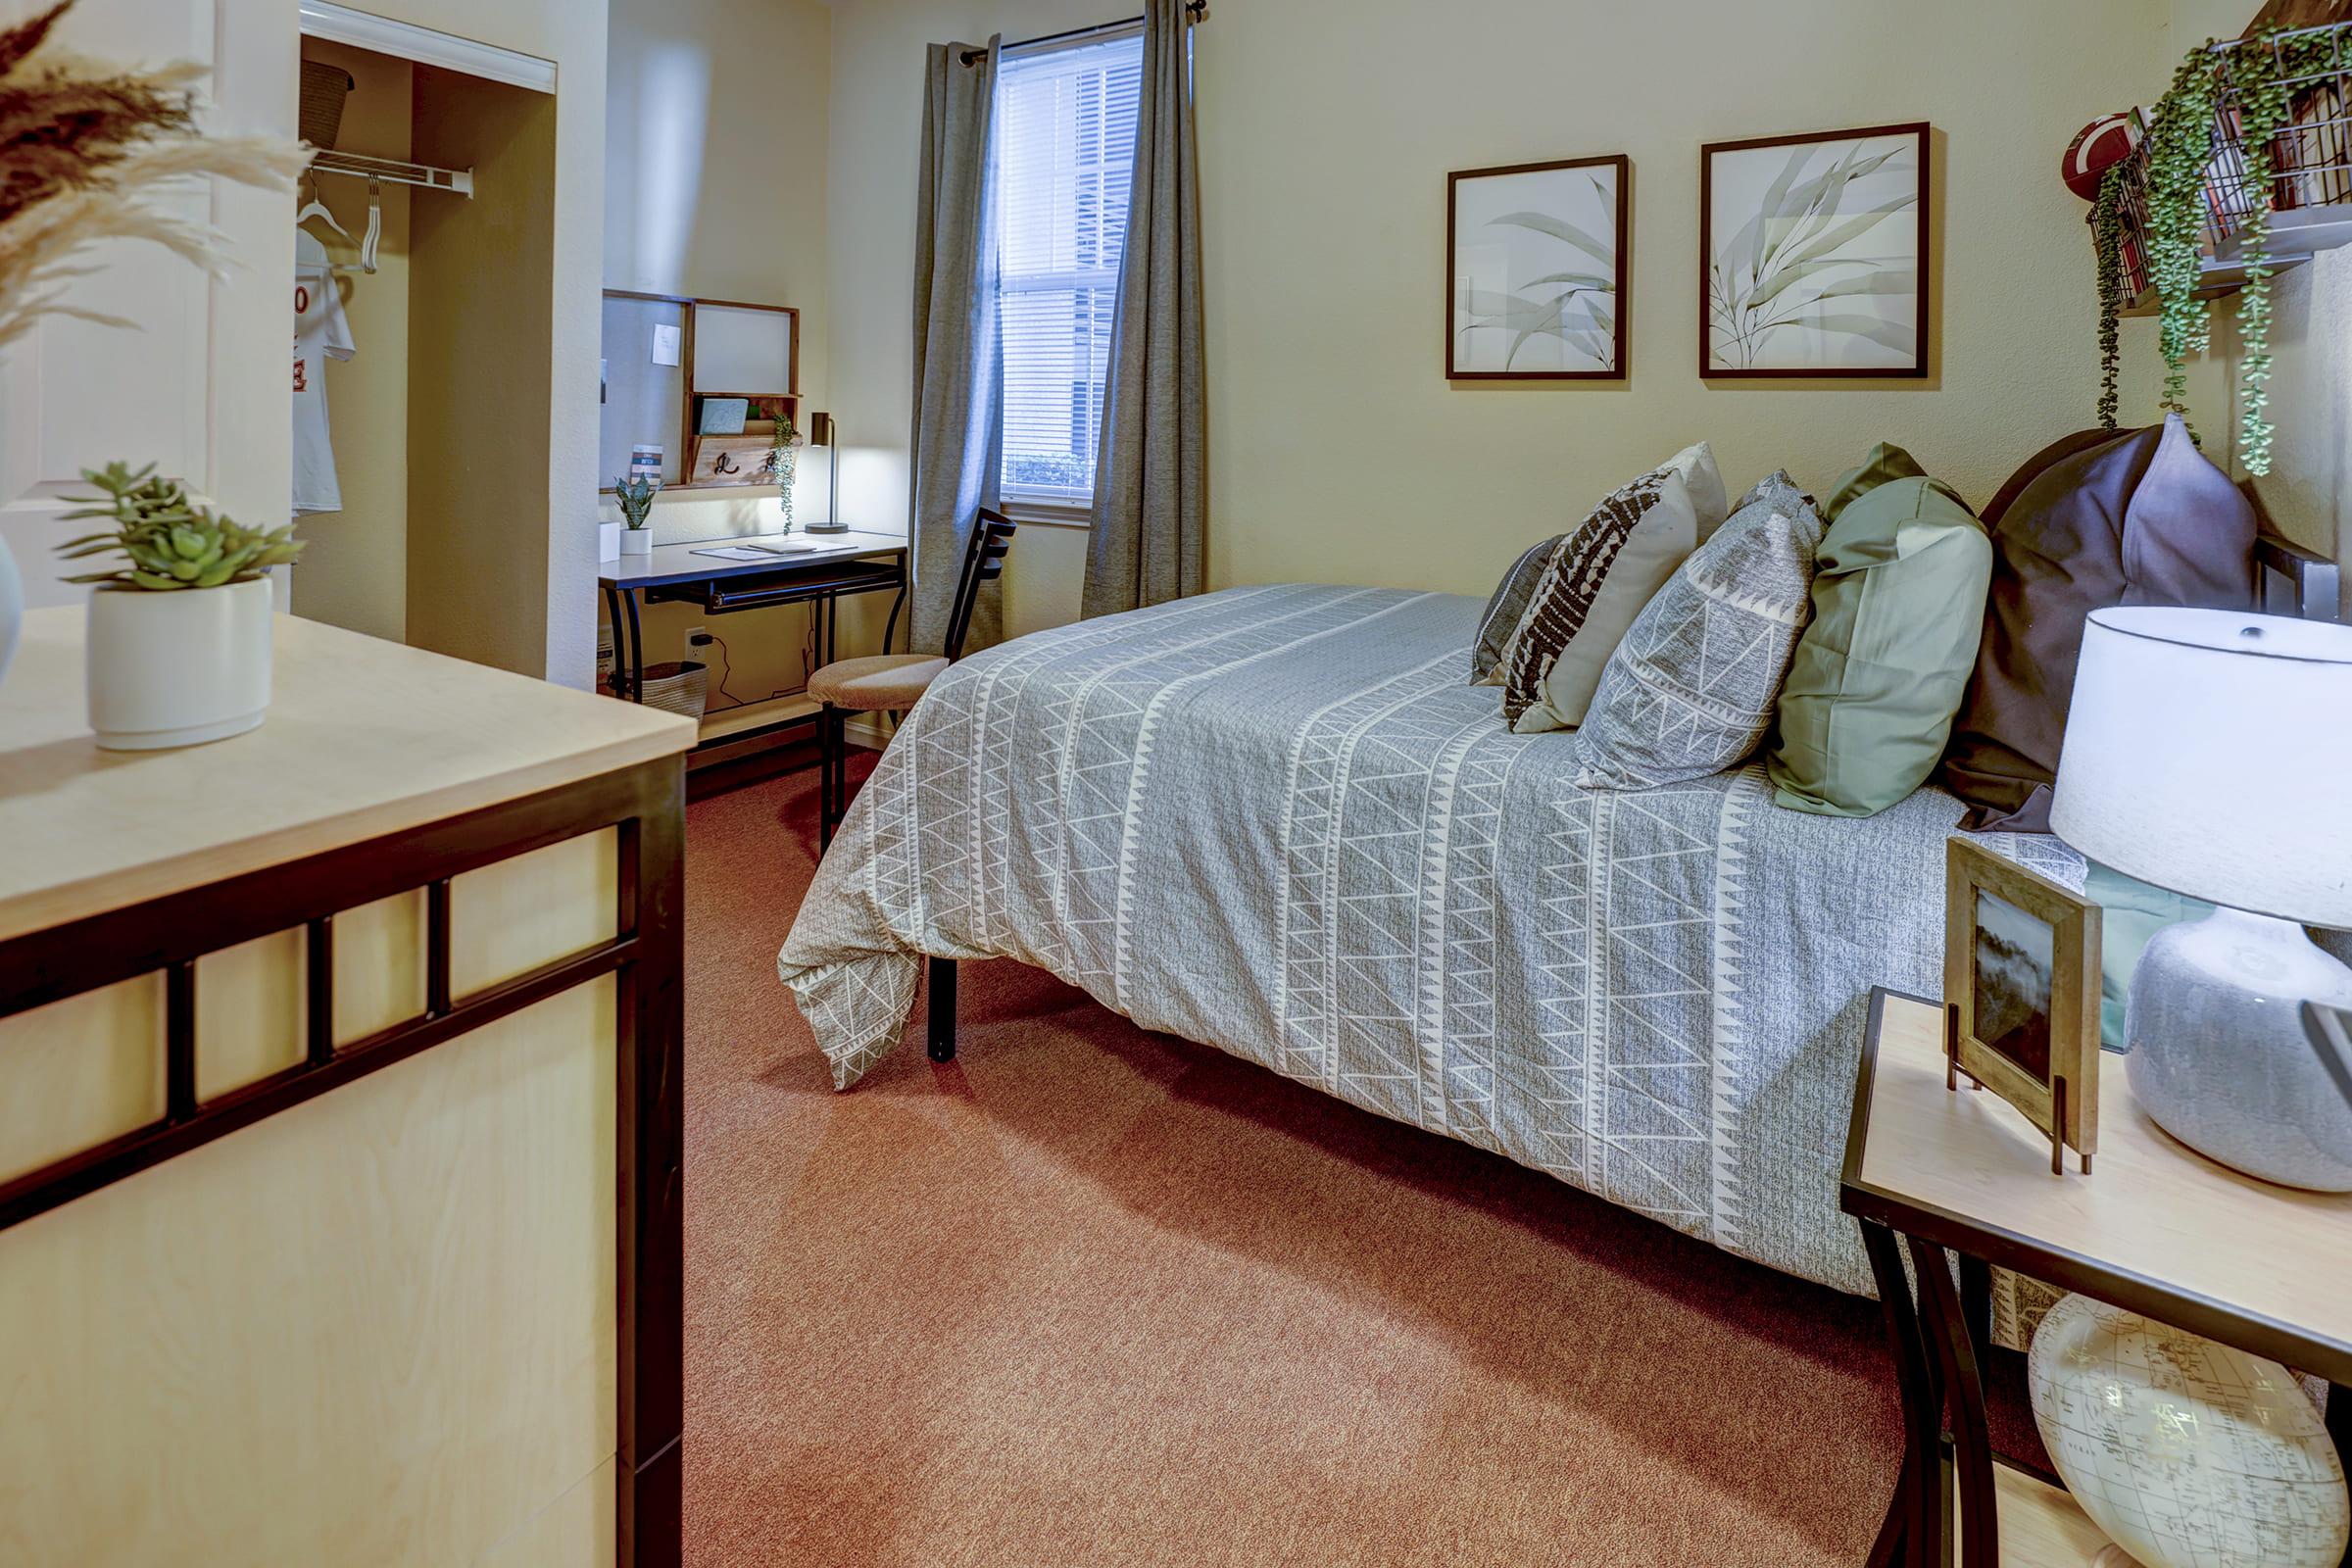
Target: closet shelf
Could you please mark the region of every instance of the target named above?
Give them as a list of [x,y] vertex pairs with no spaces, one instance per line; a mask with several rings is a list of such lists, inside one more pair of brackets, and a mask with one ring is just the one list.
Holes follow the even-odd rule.
[[446,190],[470,198],[475,194],[473,170],[449,170],[398,160],[384,159],[327,149],[316,153],[311,168],[314,173],[329,173],[370,178],[384,182]]

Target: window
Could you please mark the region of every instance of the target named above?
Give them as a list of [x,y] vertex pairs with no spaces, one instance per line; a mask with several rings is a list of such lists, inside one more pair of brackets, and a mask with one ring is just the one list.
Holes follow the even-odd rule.
[[999,87],[1000,315],[1003,344],[1003,457],[1000,480],[1006,498],[1074,506],[1091,505],[1135,138],[1142,43],[1141,32],[1003,62]]

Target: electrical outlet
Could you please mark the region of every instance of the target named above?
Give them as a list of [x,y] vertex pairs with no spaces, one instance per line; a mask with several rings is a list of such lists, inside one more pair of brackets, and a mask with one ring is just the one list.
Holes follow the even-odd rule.
[[704,626],[696,625],[686,629],[683,635],[682,646],[689,652],[704,645],[710,638]]

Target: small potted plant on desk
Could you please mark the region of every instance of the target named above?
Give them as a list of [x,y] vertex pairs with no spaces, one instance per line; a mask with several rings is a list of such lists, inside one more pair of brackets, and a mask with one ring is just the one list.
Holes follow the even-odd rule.
[[653,502],[662,487],[658,479],[623,475],[615,479],[615,499],[625,525],[621,535],[620,552],[622,556],[650,556],[653,546],[653,533],[650,527],[650,514]]
[[245,527],[189,497],[179,484],[119,463],[82,474],[104,496],[83,498],[70,518],[106,518],[116,527],[58,547],[68,560],[119,552],[129,564],[67,580],[97,585],[89,601],[85,655],[88,715],[101,749],[157,750],[221,739],[253,729],[263,721],[270,698],[272,592],[268,570],[294,560],[301,550],[290,524],[269,532]]

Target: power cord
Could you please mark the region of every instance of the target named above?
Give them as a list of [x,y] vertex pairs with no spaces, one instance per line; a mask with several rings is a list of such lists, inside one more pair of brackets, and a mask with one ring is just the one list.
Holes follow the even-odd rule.
[[720,653],[721,668],[717,683],[717,693],[727,702],[714,708],[707,708],[707,711],[722,711],[747,705],[745,700],[735,697],[726,687],[731,674],[731,655],[724,641],[706,631],[700,631],[689,639],[689,653],[714,644]]

